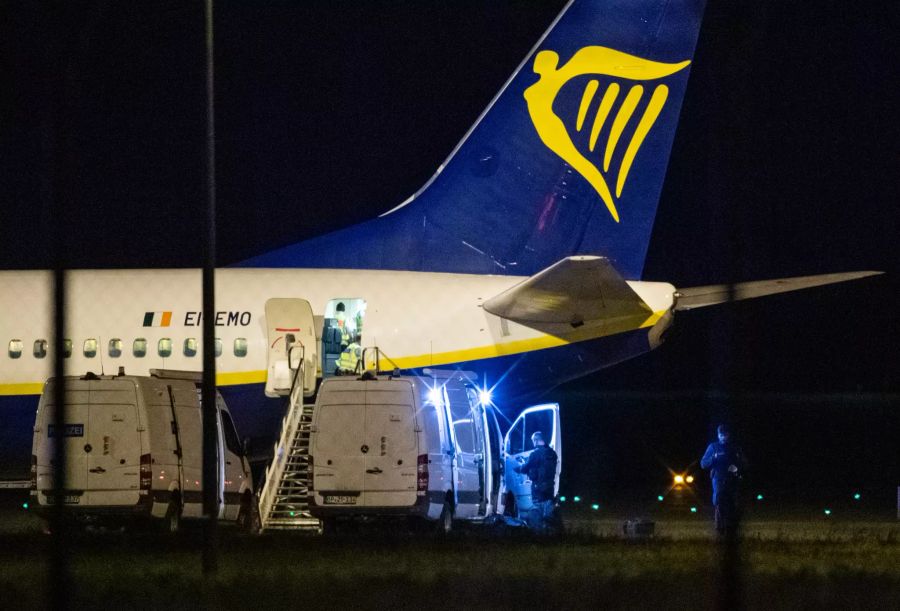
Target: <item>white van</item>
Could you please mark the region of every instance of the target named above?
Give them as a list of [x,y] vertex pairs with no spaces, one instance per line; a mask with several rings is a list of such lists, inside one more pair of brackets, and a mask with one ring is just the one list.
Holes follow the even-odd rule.
[[[66,459],[64,503],[69,514],[81,520],[96,521],[128,517],[161,519],[166,530],[177,531],[181,518],[202,518],[202,462],[201,373],[151,370],[151,376],[99,376],[65,377],[66,419],[64,429],[59,435],[53,423],[56,379],[47,380],[39,404],[34,428],[32,463],[32,504],[40,511],[55,503],[53,465],[56,439],[64,438]],[[228,409],[221,396],[217,396],[219,507],[219,517],[251,526],[255,506],[250,469]]]
[[[504,509],[506,489],[514,490],[515,505],[523,512],[531,508],[529,481],[504,466],[527,452],[516,440],[502,438],[495,407],[483,399],[471,373],[426,370],[426,377],[404,376],[368,379],[326,379],[321,386],[313,414],[310,438],[312,473],[309,504],[311,514],[323,521],[324,530],[331,530],[336,520],[356,517],[412,516],[436,522],[439,530],[450,531],[454,520],[481,521]],[[549,431],[559,453],[559,417],[557,404],[525,410],[511,430],[516,436],[538,422]],[[517,452],[507,457],[504,447]]]

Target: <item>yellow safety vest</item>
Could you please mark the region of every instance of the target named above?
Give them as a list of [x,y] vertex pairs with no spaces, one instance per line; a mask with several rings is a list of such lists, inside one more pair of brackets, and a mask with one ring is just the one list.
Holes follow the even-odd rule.
[[355,371],[358,362],[361,354],[361,349],[360,345],[356,343],[352,343],[343,350],[337,362],[338,370]]

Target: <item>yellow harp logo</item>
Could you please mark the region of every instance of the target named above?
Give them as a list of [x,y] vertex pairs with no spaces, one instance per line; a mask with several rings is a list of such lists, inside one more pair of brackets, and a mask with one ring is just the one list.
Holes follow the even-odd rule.
[[[524,91],[524,95],[532,121],[543,143],[579,173],[591,184],[603,201],[615,221],[619,223],[619,215],[605,175],[611,179],[610,164],[617,146],[644,93],[644,84],[632,84],[613,119],[605,145],[598,153],[596,162],[580,152],[573,142],[563,121],[554,112],[553,105],[558,93],[566,83],[575,78],[587,75],[603,75],[613,79],[602,94],[590,131],[587,147],[594,154],[599,136],[623,86],[616,81],[651,81],[672,75],[689,65],[689,60],[671,64],[651,61],[601,46],[591,46],[580,49],[563,67],[558,67],[559,57],[555,51],[541,50],[535,57],[533,71],[541,77],[536,83]],[[615,177],[615,199],[620,197],[636,154],[659,115],[668,97],[668,87],[663,83],[652,88],[650,98],[627,146]],[[577,116],[575,130],[581,132],[600,86],[600,80],[592,79],[585,86]],[[599,166],[602,153],[602,172]]]

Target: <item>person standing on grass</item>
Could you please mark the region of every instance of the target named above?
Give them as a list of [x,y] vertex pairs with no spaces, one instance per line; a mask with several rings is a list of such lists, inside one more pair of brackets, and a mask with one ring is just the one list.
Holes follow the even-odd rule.
[[540,431],[536,431],[531,438],[535,448],[528,457],[527,461],[515,467],[515,471],[526,475],[531,480],[532,508],[529,522],[531,527],[539,532],[547,532],[553,528],[554,522],[554,501],[556,470],[558,459],[556,452],[547,445]]
[[717,533],[722,536],[735,535],[739,518],[738,505],[739,484],[747,465],[742,450],[732,441],[730,428],[725,424],[720,424],[717,429],[717,440],[709,444],[700,462],[702,468],[710,470],[713,491],[712,502],[715,508],[715,525]]

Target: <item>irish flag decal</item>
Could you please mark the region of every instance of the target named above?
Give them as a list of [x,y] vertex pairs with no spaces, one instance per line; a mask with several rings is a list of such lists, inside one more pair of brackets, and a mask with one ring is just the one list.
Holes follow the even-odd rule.
[[143,325],[145,327],[166,327],[170,326],[172,311],[164,311],[162,312],[146,312],[144,316]]

